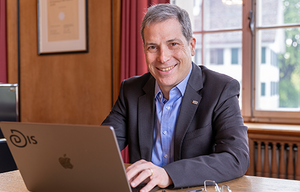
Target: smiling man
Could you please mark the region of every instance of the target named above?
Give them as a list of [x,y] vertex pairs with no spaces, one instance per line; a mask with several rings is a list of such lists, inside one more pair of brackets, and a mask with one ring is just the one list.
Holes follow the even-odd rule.
[[122,82],[118,99],[110,113],[104,121],[102,125],[109,125],[114,127],[120,149],[124,149],[128,144],[129,150],[129,159],[132,165],[127,168],[127,176],[132,188],[143,182],[148,183],[141,191],[149,191],[157,185],[162,188],[171,187],[178,188],[202,185],[208,179],[221,182],[239,177],[245,174],[249,164],[249,155],[247,130],[240,112],[238,99],[239,93],[239,83],[233,78],[212,71],[203,66],[198,66],[191,61],[195,53],[196,40],[192,35],[191,23],[187,12],[175,5],[165,4],[159,4],[149,8],[144,18],[141,28],[141,33],[144,45],[144,52],[149,72],[141,76],[130,78]]
[[188,40],[183,36],[180,23],[176,18],[173,18],[160,22],[149,24],[143,29],[144,37],[143,39],[144,43],[144,50],[149,71],[156,80],[164,96],[168,101],[169,97],[169,91],[177,85],[187,77],[191,68],[192,58],[191,56],[194,56],[195,52],[195,48],[196,40],[192,37]]

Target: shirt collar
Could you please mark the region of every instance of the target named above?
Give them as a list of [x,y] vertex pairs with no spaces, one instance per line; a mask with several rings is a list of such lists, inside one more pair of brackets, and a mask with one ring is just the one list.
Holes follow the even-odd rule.
[[[183,81],[182,81],[174,87],[172,89],[176,88],[180,91],[182,96],[183,96],[186,88],[187,83],[191,73],[193,65],[191,65],[191,68],[188,74],[184,79]],[[156,80],[155,89],[155,98],[158,99],[159,99],[159,95],[161,94],[162,95],[161,89],[160,88]]]

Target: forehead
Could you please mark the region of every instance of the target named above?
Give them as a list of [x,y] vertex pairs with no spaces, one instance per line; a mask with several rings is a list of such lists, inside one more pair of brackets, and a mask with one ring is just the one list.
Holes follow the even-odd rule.
[[144,32],[145,41],[150,40],[160,39],[177,38],[184,38],[183,34],[182,33],[182,27],[180,23],[177,19],[173,18],[162,21],[156,22],[151,23],[145,27]]

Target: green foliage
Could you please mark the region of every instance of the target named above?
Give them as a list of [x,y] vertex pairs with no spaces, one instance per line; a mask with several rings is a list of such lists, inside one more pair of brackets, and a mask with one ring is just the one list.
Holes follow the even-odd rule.
[[[279,94],[280,100],[279,106],[282,108],[299,108],[299,94],[300,84],[299,79],[300,73],[300,28],[289,28],[285,30],[286,46],[286,52],[282,54],[278,55],[280,72]],[[284,10],[284,19],[285,23],[300,23],[300,0],[283,0]]]

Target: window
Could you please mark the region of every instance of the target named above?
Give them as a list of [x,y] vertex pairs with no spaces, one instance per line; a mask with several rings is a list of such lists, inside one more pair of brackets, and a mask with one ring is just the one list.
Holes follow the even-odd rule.
[[262,82],[261,85],[261,96],[266,96],[265,93],[265,88],[266,90],[265,85],[265,83]]
[[278,55],[273,51],[271,51],[271,65],[277,67],[278,67]]
[[[240,0],[236,1],[232,4],[222,2],[222,0],[195,0],[191,1],[181,0],[174,0],[170,2],[174,3],[188,11],[191,19],[194,36],[196,39],[196,53],[193,61],[198,64],[202,64],[206,66],[210,69],[231,76],[239,81],[242,88],[242,65],[239,63],[242,63],[242,10],[243,6]],[[242,98],[243,92],[240,95],[240,105],[242,108]]]
[[210,49],[210,64],[213,65],[222,65],[223,63],[223,49]]
[[277,96],[279,92],[277,91],[279,91],[278,88],[278,82],[271,82],[271,94],[269,95],[273,96]]
[[265,64],[266,62],[266,47],[262,47],[261,56],[261,64]]
[[208,0],[195,0],[191,1],[181,0],[171,0],[171,2],[183,8],[189,12],[191,18],[194,36],[197,40],[196,47],[196,54],[194,58],[194,62],[207,66],[208,68],[231,76],[239,81],[241,85],[240,106],[245,121],[284,123],[288,122],[295,123],[300,123],[300,16],[300,0]]
[[239,49],[237,48],[232,48],[231,51],[231,64],[236,65],[234,64],[239,64]]
[[[256,61],[261,60],[263,63],[263,57],[265,56],[265,62],[266,66],[260,65],[259,61],[254,64],[256,66],[255,77],[256,85],[263,81],[270,83],[270,95],[268,101],[256,94],[255,101],[255,107],[253,115],[259,117],[273,116],[274,118],[279,117],[284,117],[288,121],[291,119],[296,119],[300,117],[299,93],[300,91],[300,44],[299,36],[300,32],[300,0],[261,0],[256,2],[255,11],[257,15],[255,25],[255,50],[259,50],[260,47],[265,49],[265,55],[263,53],[255,52],[256,57]],[[262,100],[264,100],[264,106],[262,106]]]

